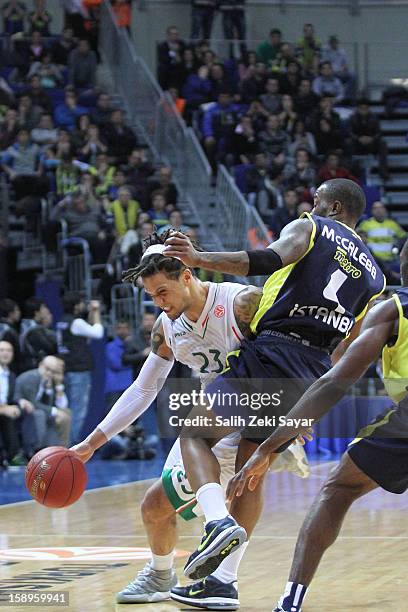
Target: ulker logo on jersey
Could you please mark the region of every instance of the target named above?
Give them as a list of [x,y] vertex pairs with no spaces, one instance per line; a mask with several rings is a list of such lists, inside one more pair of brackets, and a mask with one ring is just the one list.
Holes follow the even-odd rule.
[[222,305],[216,305],[214,309],[214,315],[218,318],[222,318],[225,314],[225,307]]

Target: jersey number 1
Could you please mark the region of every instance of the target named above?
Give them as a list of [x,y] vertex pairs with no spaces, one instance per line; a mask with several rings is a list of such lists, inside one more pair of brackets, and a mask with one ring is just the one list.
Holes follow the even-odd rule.
[[323,291],[323,297],[329,300],[338,303],[334,311],[341,314],[345,314],[345,309],[340,303],[337,294],[339,290],[344,283],[348,278],[346,274],[340,270],[336,270],[331,276],[329,282]]

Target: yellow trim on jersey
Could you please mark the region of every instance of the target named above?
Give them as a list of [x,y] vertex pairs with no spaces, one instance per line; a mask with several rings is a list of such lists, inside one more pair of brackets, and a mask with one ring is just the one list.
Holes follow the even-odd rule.
[[384,275],[383,276],[383,286],[380,292],[379,292],[371,297],[364,308],[361,312],[360,314],[355,317],[355,322],[359,321],[362,317],[364,317],[367,312],[369,304],[374,300],[378,298],[384,291],[386,287],[386,279]]
[[255,314],[250,326],[252,332],[256,334],[256,329],[259,322],[265,314],[273,305],[283,285],[292,271],[295,265],[305,257],[313,247],[317,228],[316,223],[309,213],[304,213],[303,217],[309,218],[313,225],[308,248],[305,253],[294,262],[275,272],[270,276],[263,287],[263,294],[258,309]]
[[368,437],[372,437],[372,435],[378,427],[382,426],[388,423],[392,414],[395,412],[395,409],[391,409],[390,411],[385,414],[383,418],[379,421],[366,426],[359,431],[358,436],[351,441],[348,446],[350,446],[358,442],[363,439]]
[[356,231],[346,224],[337,220],[338,219],[330,219],[333,221],[340,224],[341,225],[351,232],[361,243],[362,241],[362,240],[360,236],[356,233]]
[[408,320],[404,315],[403,307],[397,294],[392,295],[398,309],[399,319],[398,335],[397,340],[393,346],[385,346],[382,352],[382,357],[384,385],[388,394],[395,403],[399,402],[407,395],[408,365]]
[[230,368],[229,362],[229,358],[230,356],[234,356],[238,357],[240,353],[241,349],[236,349],[236,350],[229,352],[226,357],[226,366],[221,374],[222,374],[229,370]]

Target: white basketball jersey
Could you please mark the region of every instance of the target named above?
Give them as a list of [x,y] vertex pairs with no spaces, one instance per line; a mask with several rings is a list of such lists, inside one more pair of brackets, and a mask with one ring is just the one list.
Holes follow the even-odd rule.
[[176,360],[188,366],[201,378],[202,387],[206,386],[224,370],[227,354],[237,349],[244,338],[240,331],[235,319],[233,306],[235,296],[247,287],[237,283],[214,283],[210,282],[207,299],[199,319],[195,322],[191,321],[183,314],[177,319],[173,321],[163,312],[161,318],[164,330],[166,344],[170,347]]

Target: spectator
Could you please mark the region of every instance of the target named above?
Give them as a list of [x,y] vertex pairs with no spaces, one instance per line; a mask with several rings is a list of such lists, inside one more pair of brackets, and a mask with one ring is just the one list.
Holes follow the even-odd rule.
[[294,59],[289,59],[287,62],[286,72],[282,75],[280,83],[280,90],[282,94],[287,94],[293,97],[297,95],[299,89],[300,83],[302,79],[301,68],[298,62]]
[[313,112],[316,108],[319,102],[319,98],[312,90],[311,80],[302,78],[299,85],[298,91],[294,99],[295,104],[295,108],[299,116],[305,121]]
[[265,128],[265,124],[267,120],[270,115],[268,112],[258,100],[254,100],[250,105],[246,114],[250,117],[254,128],[257,134]]
[[242,101],[247,104],[260,97],[265,91],[267,75],[266,70],[266,65],[261,62],[257,62],[255,66],[254,70],[250,76],[241,82],[241,91]]
[[76,46],[76,42],[73,36],[73,32],[72,28],[66,27],[63,30],[61,35],[56,42],[52,45],[52,53],[53,61],[58,65],[63,67],[67,66],[69,60],[69,56],[70,52],[74,50]]
[[319,100],[319,105],[311,116],[308,122],[314,134],[317,129],[318,129],[320,121],[323,118],[327,120],[330,124],[336,131],[340,131],[340,117],[338,113],[333,110],[333,106],[334,102],[332,96],[324,96]]
[[251,204],[255,205],[262,217],[267,223],[270,219],[271,211],[275,208],[283,205],[283,202],[280,187],[282,179],[282,168],[277,166],[271,168],[268,162],[267,156],[263,153],[257,153],[255,156],[255,162],[254,166],[248,169],[246,175],[246,179],[248,195],[248,200]]
[[334,75],[342,82],[345,87],[345,97],[348,101],[352,101],[355,99],[356,89],[356,78],[350,71],[345,50],[339,46],[339,41],[337,35],[331,35],[328,40],[328,44],[323,48],[322,57],[323,61],[326,61],[330,62]]
[[265,93],[262,94],[259,99],[265,109],[271,114],[276,114],[280,112],[282,108],[282,96],[280,93],[280,84],[278,76],[270,76],[266,82]]
[[131,25],[132,19],[131,8],[131,4],[132,0],[112,0],[112,10],[115,16],[116,22],[119,28],[125,28],[130,36],[131,33]]
[[228,91],[231,93],[233,87],[226,73],[223,65],[218,62],[214,62],[210,67],[211,94],[211,100],[216,100],[220,93],[224,91]]
[[105,345],[105,361],[106,365],[105,376],[105,394],[107,411],[109,411],[125,390],[130,386],[133,381],[133,370],[131,366],[123,363],[122,359],[125,352],[126,343],[131,337],[128,321],[118,321],[115,326],[115,337]]
[[183,72],[182,60],[185,44],[180,38],[179,32],[177,26],[169,26],[166,31],[167,36],[167,40],[159,44],[157,49],[158,67],[158,80],[161,87],[166,91],[170,85],[182,86]]
[[238,72],[239,80],[241,81],[247,78],[253,74],[257,61],[257,55],[255,51],[248,51],[245,57],[241,58],[238,62]]
[[149,182],[150,194],[154,191],[159,190],[164,193],[166,201],[166,205],[176,205],[178,200],[178,191],[175,184],[172,180],[172,170],[170,166],[161,166],[159,170],[159,174],[158,179],[152,178]]
[[57,326],[59,353],[65,364],[65,371],[66,391],[72,415],[71,443],[77,443],[81,438],[81,431],[87,414],[91,385],[91,374],[93,366],[92,354],[89,345],[89,340],[102,338],[104,334],[104,329],[101,323],[100,306],[98,301],[91,301],[88,312],[85,302],[78,293],[73,293],[63,296],[63,302],[64,315]]
[[56,356],[46,356],[41,362],[37,368],[24,372],[17,377],[16,382],[15,398],[20,408],[33,415],[35,423],[35,434],[34,442],[35,450],[50,446],[68,446],[71,415],[64,385],[64,362]]
[[240,46],[241,56],[245,56],[247,48],[245,43],[246,37],[246,30],[245,7],[246,0],[218,0],[217,7],[222,16],[222,21],[224,36],[226,40],[231,41],[229,47],[231,59],[233,56],[233,45],[232,41],[236,39],[240,41]]
[[156,318],[155,314],[146,311],[143,315],[141,324],[136,331],[134,335],[127,343],[122,359],[125,365],[131,365],[133,368],[133,378],[137,377],[143,365],[151,350],[151,334]]
[[53,145],[57,143],[58,137],[58,130],[54,127],[52,114],[44,113],[41,117],[38,126],[32,130],[31,134],[31,138],[33,143],[41,147],[45,147],[49,145]]
[[196,74],[190,74],[187,79],[183,87],[183,95],[186,100],[187,112],[198,109],[200,105],[209,101],[210,99],[212,85],[209,76],[209,70],[207,66],[200,66]]
[[30,65],[34,62],[40,60],[43,53],[45,52],[46,48],[42,39],[41,33],[36,30],[31,32],[31,37],[30,42],[27,47],[26,43],[23,43],[22,52],[25,57],[25,68]]
[[33,297],[26,300],[24,307],[24,311],[25,319],[23,319],[20,337],[20,343],[22,358],[22,363],[21,370],[26,370],[36,368],[42,359],[48,355],[55,355],[57,352],[56,336],[54,331],[50,328],[52,324],[52,314],[45,302],[39,298]]
[[50,97],[43,87],[39,75],[34,74],[30,78],[30,86],[25,93],[29,96],[34,107],[40,107],[44,112],[51,113],[53,106],[52,101]]
[[291,189],[288,189],[284,191],[283,197],[284,201],[284,206],[278,209],[274,212],[271,224],[271,228],[273,231],[275,239],[278,239],[283,228],[289,223],[298,218],[297,209],[298,203],[298,196],[295,190]]
[[56,125],[71,130],[75,129],[76,121],[79,116],[88,112],[85,107],[78,105],[76,93],[71,89],[66,89],[64,102],[56,106],[54,113],[54,117]]
[[182,116],[183,116],[185,108],[186,102],[184,98],[180,97],[178,88],[174,87],[169,87],[168,92],[169,95],[172,100],[172,101],[177,112]]
[[[24,436],[24,447],[30,458],[33,453],[34,447],[34,424],[32,415],[16,404],[15,399],[15,384],[16,376],[11,370],[11,366],[13,359],[13,346],[9,341],[1,340],[0,343],[0,467],[26,465],[26,459],[22,454],[20,449],[19,430],[22,429]],[[31,437],[32,442],[31,447],[25,443]]]
[[64,29],[72,29],[73,34],[76,38],[80,38],[84,35],[85,31],[84,24],[84,19],[87,13],[87,11],[82,1],[76,0],[61,0],[64,8]]
[[63,218],[67,224],[70,237],[78,237],[87,241],[96,263],[100,263],[105,262],[109,255],[112,239],[106,234],[106,224],[101,209],[92,208],[87,204],[83,195],[79,193],[74,193],[72,197],[65,198],[58,203],[51,212],[50,221],[57,221]]
[[[160,229],[159,234],[161,234],[170,229],[176,229],[176,230],[184,233],[189,231],[190,227],[184,223],[183,217],[181,211],[174,209],[169,215],[169,225],[165,226]],[[148,228],[143,228],[146,230]]]
[[22,93],[19,98],[17,110],[18,114],[18,121],[20,128],[30,131],[38,124],[41,114],[41,109],[37,107],[34,107],[30,96],[26,93]]
[[316,155],[317,151],[315,139],[311,132],[306,131],[305,122],[301,119],[297,119],[294,123],[292,131],[292,142],[289,147],[289,154],[293,157],[295,156],[296,152],[299,148],[306,148],[312,156]]
[[316,177],[316,171],[314,165],[311,160],[309,151],[305,148],[299,147],[295,154],[295,163],[293,170],[288,168],[287,167],[288,183],[292,188],[296,188],[297,186],[301,186],[309,190],[315,185]]
[[2,7],[2,13],[4,26],[3,27],[4,34],[8,35],[12,35],[24,31],[24,19],[26,15],[26,6],[24,2],[16,1],[17,0],[13,0],[4,3]]
[[121,187],[125,186],[127,182],[125,172],[121,169],[115,169],[113,176],[112,184],[108,187],[108,196],[111,201],[115,200],[118,196],[118,192]]
[[9,108],[6,111],[3,122],[1,123],[0,130],[0,149],[2,150],[6,149],[13,144],[17,136],[18,130],[18,123],[17,110]]
[[106,154],[99,154],[96,159],[95,168],[97,177],[98,177],[99,184],[96,188],[96,192],[99,196],[103,196],[107,194],[114,181],[115,167],[110,165]]
[[273,70],[274,72],[281,73],[283,76],[287,71],[289,64],[296,61],[295,48],[289,43],[286,42],[281,44],[280,52],[277,56]]
[[398,223],[389,217],[388,212],[384,204],[380,200],[373,203],[371,210],[372,216],[360,223],[359,229],[366,233],[368,246],[376,259],[380,260],[384,263],[389,264],[396,261],[397,257],[393,248],[402,246],[402,242],[406,237],[406,233]]
[[358,179],[352,175],[350,171],[345,167],[340,165],[340,156],[334,150],[328,154],[326,158],[325,163],[320,169],[318,175],[318,183],[319,185],[324,182],[331,179],[338,178],[344,178],[348,179],[353,180],[358,183]]
[[303,69],[306,74],[315,75],[317,74],[321,50],[321,43],[315,36],[314,27],[311,23],[306,23],[303,28],[303,37],[297,42],[297,54],[302,64]]
[[90,42],[86,39],[79,40],[79,42],[77,47],[70,52],[68,61],[69,77],[68,79],[70,84],[76,88],[94,88],[96,81],[97,57],[95,52],[90,49]]
[[86,112],[85,114],[79,115],[76,120],[76,126],[75,130],[71,134],[71,138],[73,149],[77,154],[85,144],[88,134],[88,130],[91,123],[90,115]]
[[[376,262],[382,272],[385,276],[387,285],[401,285],[401,275],[398,263],[398,260],[390,264],[390,262],[387,262],[380,258],[374,256]],[[356,230],[362,241],[368,246],[368,237],[366,232],[362,229],[360,224]],[[381,299],[381,296],[377,299]]]
[[282,97],[282,110],[279,114],[279,118],[282,128],[286,131],[290,133],[293,131],[294,126],[297,119],[297,114],[294,109],[293,100],[290,95],[284,94]]
[[169,224],[169,220],[168,215],[166,211],[166,203],[165,196],[163,192],[158,190],[151,193],[151,198],[152,206],[148,213],[151,220],[158,228]]
[[192,7],[191,20],[191,39],[195,40],[200,39],[209,40],[211,37],[211,32],[216,6],[216,0],[191,0]]
[[110,95],[106,93],[100,93],[97,98],[96,105],[91,114],[91,118],[92,122],[96,124],[101,128],[102,128],[109,122],[113,108],[112,107],[112,101]]
[[334,74],[330,62],[325,61],[320,64],[320,75],[313,80],[312,86],[314,93],[320,97],[326,95],[333,97],[336,103],[342,102],[344,98],[344,88],[341,81]]
[[252,121],[250,116],[244,115],[235,129],[232,140],[232,145],[228,152],[229,160],[228,165],[243,163],[247,164],[252,162],[255,154],[257,153],[259,147]]
[[332,121],[322,117],[315,129],[314,134],[316,142],[317,150],[320,155],[326,156],[331,150],[342,151],[344,146],[344,143],[340,131],[332,122]]
[[138,217],[140,206],[138,202],[132,199],[131,191],[128,187],[124,186],[118,190],[118,197],[111,205],[111,210],[113,214],[115,233],[119,241],[120,251],[122,255],[127,255],[131,246],[139,241],[136,230]]
[[268,69],[272,69],[280,52],[282,41],[282,35],[279,29],[274,28],[270,32],[269,36],[269,40],[263,42],[259,44],[257,48],[256,53],[258,60],[266,65]]
[[219,94],[217,103],[212,106],[205,112],[203,120],[203,127],[204,145],[208,158],[214,170],[216,166],[216,161],[223,157],[234,132],[235,127],[239,119],[241,112],[241,107],[232,102],[230,92],[224,91]]
[[380,136],[380,126],[379,121],[376,115],[370,111],[369,101],[365,99],[360,99],[357,108],[350,119],[350,128],[352,143],[352,151],[354,155],[362,155],[373,154],[378,156],[379,168],[379,174],[384,181],[387,181],[389,177],[387,155],[388,153],[386,141]]
[[272,157],[282,154],[286,155],[288,151],[289,141],[290,143],[289,136],[281,127],[279,116],[275,114],[271,114],[267,120],[265,130],[259,133],[260,149],[268,155]]
[[14,357],[13,362],[11,367],[13,371],[18,372],[21,366],[20,343],[18,329],[18,325],[21,318],[21,312],[20,308],[16,302],[8,298],[5,298],[0,301],[0,341],[4,341],[12,345]]
[[186,81],[189,75],[196,73],[199,66],[196,58],[193,49],[189,47],[185,47],[183,54],[183,83]]
[[92,165],[96,162],[97,156],[101,153],[107,153],[107,146],[104,141],[103,137],[101,137],[98,126],[93,124],[90,124],[87,130],[85,141],[83,146],[80,151],[81,157],[82,160]]
[[136,138],[133,132],[125,123],[123,113],[120,109],[116,109],[111,112],[110,121],[105,126],[103,134],[106,140],[108,147],[108,154],[116,159],[117,163],[126,164],[128,157],[137,144]]
[[20,129],[17,134],[17,141],[7,149],[2,158],[3,168],[12,183],[15,193],[15,199],[20,200],[29,195],[45,195],[48,187],[48,181],[39,175],[38,167],[39,155],[39,150],[37,145],[30,141],[30,134],[28,130],[24,129]]
[[[79,180],[80,172],[79,168],[74,162],[71,153],[62,153],[60,160],[57,160],[58,164],[55,174],[55,178],[57,199],[63,198],[75,192]],[[58,209],[55,208],[51,214]]]
[[41,86],[50,89],[54,89],[62,85],[63,79],[61,72],[57,65],[52,63],[52,57],[51,52],[45,51],[39,60],[32,64],[27,75],[27,79],[35,75],[39,77]]
[[49,27],[52,19],[50,13],[46,10],[45,5],[45,0],[34,0],[34,10],[29,14],[28,19],[30,26],[30,34],[34,31],[38,31],[43,36],[50,36],[50,32]]

